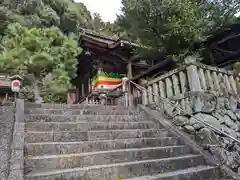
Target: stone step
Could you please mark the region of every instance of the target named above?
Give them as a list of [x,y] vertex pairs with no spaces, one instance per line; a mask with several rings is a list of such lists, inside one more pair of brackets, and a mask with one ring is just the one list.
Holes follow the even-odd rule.
[[172,172],[169,172],[152,175],[143,176],[139,177],[123,179],[126,180],[194,180],[214,180],[220,179],[217,177],[220,177],[220,172],[218,168],[211,166],[199,166],[195,167],[192,167],[187,169],[183,169]]
[[202,165],[205,163],[204,158],[200,155],[187,155],[181,156],[176,157],[159,159],[147,160],[119,163],[103,165],[99,165],[81,168],[64,169],[43,171],[39,170],[33,171],[26,175],[25,180],[54,180],[58,179],[67,180],[73,179],[90,180],[110,180],[127,178],[132,177],[141,176],[150,174],[161,173],[178,170],[180,169],[184,169],[196,166]]
[[102,131],[84,131],[80,132],[76,131],[71,131],[51,132],[31,131],[25,132],[27,133],[26,138],[26,142],[30,143],[41,142],[67,142],[84,141],[103,140],[124,139],[133,138],[154,137],[172,137],[169,133],[168,131],[159,129],[129,129],[127,130],[108,130]]
[[77,131],[81,131],[100,130],[108,130],[127,129],[145,129],[154,128],[154,123],[150,121],[142,121],[138,122],[134,121],[124,122],[116,122],[112,121],[108,122],[92,121],[90,122],[41,122],[28,122],[26,125],[26,129],[29,131]]
[[106,151],[89,152],[85,153],[75,154],[51,155],[48,155],[29,157],[25,159],[25,170],[28,171],[50,169],[63,169],[81,167],[86,167],[95,165],[108,164],[120,163],[141,160],[155,159],[164,158],[175,157],[192,153],[189,147],[183,145],[179,146],[155,147],[141,148],[129,149],[125,149]]
[[108,106],[94,104],[90,105],[80,104],[43,104],[29,103],[25,103],[25,109],[44,108],[42,109],[100,109],[98,110],[107,109],[114,109],[112,110],[119,109],[135,109],[133,108],[120,105],[106,105]]
[[67,122],[86,121],[105,121],[103,122],[110,121],[124,121],[122,122],[131,121],[141,121],[145,120],[144,116],[140,113],[137,115],[121,115],[123,116],[115,115],[67,115],[36,115],[32,114],[28,115],[25,116],[25,121],[28,122]]
[[144,138],[126,139],[104,140],[100,141],[66,142],[56,142],[34,143],[30,143],[26,144],[25,152],[27,156],[29,156],[34,155],[32,156],[46,155],[63,154],[78,153],[87,152],[102,151],[118,149],[137,148],[151,147],[160,146],[166,146],[183,145],[183,142],[180,141],[180,138],[176,137],[162,137],[158,138]]
[[54,114],[57,115],[136,115],[139,113],[135,110],[131,109],[103,109],[101,110],[92,108],[90,109],[50,109],[37,108],[33,109],[25,109],[25,114],[37,114],[41,115],[43,114],[50,115]]

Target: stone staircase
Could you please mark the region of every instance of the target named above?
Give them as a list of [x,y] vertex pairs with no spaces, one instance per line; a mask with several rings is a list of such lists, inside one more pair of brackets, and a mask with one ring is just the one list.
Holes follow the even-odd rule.
[[73,105],[70,107],[62,105],[46,105],[48,104],[36,105],[32,104],[25,112],[26,116],[25,157],[25,179],[29,180],[130,180],[207,180],[220,179],[220,172],[218,168],[208,165],[201,154],[195,152],[181,141],[179,137],[174,136],[164,128],[147,119],[144,114],[140,113],[133,109],[127,108],[120,106],[89,106]]

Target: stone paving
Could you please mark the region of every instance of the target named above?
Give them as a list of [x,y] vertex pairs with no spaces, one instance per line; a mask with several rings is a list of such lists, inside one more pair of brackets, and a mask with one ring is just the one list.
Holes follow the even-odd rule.
[[152,121],[144,114],[131,109],[120,106],[81,106],[75,107],[47,105],[35,105],[33,109],[28,107],[25,111],[26,117],[25,158],[25,180],[121,180],[125,179],[134,180],[141,180],[145,179],[154,180],[193,180],[207,180],[220,179],[221,175],[220,170],[215,166],[208,164],[202,155],[183,143],[180,138],[173,134],[162,126],[156,124]]

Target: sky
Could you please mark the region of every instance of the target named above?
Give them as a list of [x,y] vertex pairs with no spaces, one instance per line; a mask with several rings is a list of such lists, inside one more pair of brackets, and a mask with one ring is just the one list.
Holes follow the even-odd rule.
[[[113,22],[116,18],[116,14],[118,14],[122,11],[120,10],[122,5],[121,2],[121,0],[74,0],[77,2],[81,2],[85,4],[88,9],[92,14],[95,13],[99,13],[101,16],[103,21],[108,22],[108,21]],[[240,16],[240,11],[239,13],[235,16]]]
[[103,21],[108,22],[108,21],[113,22],[116,18],[116,14],[118,14],[120,13],[121,5],[121,0],[74,0],[77,2],[81,2],[85,4],[88,9],[92,13],[99,13],[101,16]]
[[240,12],[235,15],[238,17],[240,17]]

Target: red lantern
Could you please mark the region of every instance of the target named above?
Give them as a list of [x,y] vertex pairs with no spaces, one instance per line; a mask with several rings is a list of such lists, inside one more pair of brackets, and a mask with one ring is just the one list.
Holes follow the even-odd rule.
[[19,92],[21,84],[19,80],[13,80],[11,84],[11,88],[13,92]]

